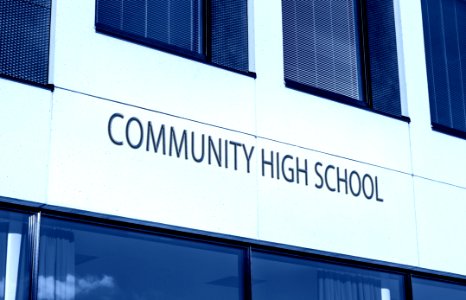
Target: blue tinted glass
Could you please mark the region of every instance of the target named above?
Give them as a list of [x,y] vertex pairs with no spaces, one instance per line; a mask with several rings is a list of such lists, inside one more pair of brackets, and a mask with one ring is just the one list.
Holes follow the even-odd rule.
[[76,300],[99,299],[123,299],[127,300],[158,299],[243,299],[243,280],[241,276],[243,269],[243,250],[204,243],[97,226],[49,219],[44,219],[42,223],[39,264],[39,299],[72,299]]
[[307,260],[260,253],[253,253],[252,260],[253,292],[254,300],[286,300],[290,299],[297,300],[335,300],[399,300],[404,299],[403,290],[403,281],[402,276],[391,274],[311,261]]
[[0,299],[28,299],[30,268],[30,248],[28,240],[28,216],[22,214],[4,211],[0,211]]
[[437,124],[461,131],[466,131],[466,32],[466,1],[460,0],[424,0],[422,2],[426,56],[426,62],[428,79],[432,121]]
[[466,286],[462,286],[460,285],[434,281],[417,278],[413,278],[412,282],[413,288],[413,300],[444,300],[446,299],[451,300],[462,300],[466,299]]

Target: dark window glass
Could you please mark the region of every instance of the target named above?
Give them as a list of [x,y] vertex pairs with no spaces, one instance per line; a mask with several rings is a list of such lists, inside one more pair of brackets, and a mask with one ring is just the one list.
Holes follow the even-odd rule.
[[462,300],[466,299],[466,286],[464,285],[453,284],[435,281],[417,278],[413,278],[412,282],[413,292],[413,300],[442,300],[446,299],[451,300]]
[[49,44],[50,28],[50,21],[51,5],[50,0],[0,0],[0,73],[9,77],[33,82],[41,84],[48,84],[48,79]]
[[44,218],[42,222],[39,264],[38,295],[39,299],[72,299],[76,300],[93,299],[120,299],[124,300],[155,299],[224,299],[228,300],[243,299],[243,250],[187,240],[153,235],[91,225]]
[[288,86],[304,90],[319,95],[360,105],[366,106],[378,111],[395,116],[401,116],[401,111],[395,26],[393,2],[389,0],[373,0],[369,1],[349,0],[334,1],[328,0],[282,0],[284,51],[284,66],[285,80]]
[[326,263],[316,262],[308,260],[255,252],[252,256],[253,299],[258,300],[307,300],[311,299],[320,300],[399,300],[404,299],[403,280],[402,276],[393,274],[354,268]]
[[462,0],[422,0],[427,72],[428,78],[431,113],[432,124],[466,133],[466,1]]
[[29,299],[30,273],[30,267],[31,257],[28,233],[28,216],[22,214],[4,211],[0,211],[0,299]]
[[97,30],[168,51],[199,59],[231,69],[244,72],[248,72],[248,49],[247,0],[131,0],[97,0],[96,26]]

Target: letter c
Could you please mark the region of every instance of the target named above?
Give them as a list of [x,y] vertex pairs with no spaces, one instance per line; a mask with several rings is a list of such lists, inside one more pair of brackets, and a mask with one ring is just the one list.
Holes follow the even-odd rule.
[[325,183],[329,191],[334,192],[336,191],[336,188],[333,188],[329,185],[328,180],[328,171],[331,169],[335,170],[335,166],[331,165],[328,165],[325,170]]
[[119,118],[124,119],[124,117],[123,115],[118,113],[114,113],[110,118],[108,124],[108,134],[110,139],[115,145],[119,145],[119,146],[123,145],[123,142],[115,140],[112,134],[112,123],[115,118]]

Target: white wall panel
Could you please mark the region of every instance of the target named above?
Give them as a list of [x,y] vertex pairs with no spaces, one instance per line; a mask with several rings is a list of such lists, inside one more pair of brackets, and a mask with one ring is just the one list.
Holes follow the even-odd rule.
[[466,263],[465,259],[466,239],[465,229],[466,225],[466,189],[457,187],[420,178],[415,178],[415,187],[416,207],[419,247],[420,266],[426,268],[462,274],[466,274]]
[[[237,148],[237,166],[235,171],[233,146],[229,144],[229,163],[227,169],[224,162],[220,168],[216,163],[212,151],[211,164],[208,163],[207,146],[204,161],[197,164],[191,157],[191,133],[195,132],[195,144],[199,158],[201,137],[204,133],[206,141],[210,135],[215,143],[221,137],[223,148],[225,140],[245,144],[249,149],[255,145],[255,138],[245,135],[133,107],[61,90],[56,90],[54,97],[51,163],[50,168],[50,204],[127,217],[236,235],[254,237],[256,230],[256,181],[255,170],[251,168],[248,174],[244,151],[241,147]],[[187,131],[188,160],[184,156],[184,151],[179,159],[174,149],[170,157],[168,144],[164,156],[160,147],[156,154],[150,142],[150,151],[146,151],[148,124],[150,120],[156,139],[162,124],[165,125],[167,144],[170,137],[170,127],[174,128],[180,146],[183,129]],[[125,138],[126,125],[131,117],[138,118],[143,126],[144,133],[142,145],[137,149],[131,148]],[[124,142],[121,146],[112,143],[108,133],[109,118],[115,113],[123,114],[124,118],[115,119],[112,125],[112,135],[115,140]],[[132,122],[129,128],[130,141],[134,145],[139,142],[140,134],[137,123]],[[224,147],[222,159],[225,160]]]
[[[304,160],[308,159],[308,185],[305,185],[304,177],[302,172],[299,185],[296,181],[291,183],[286,181],[283,174],[277,180],[277,173],[271,178],[270,165],[265,165],[265,177],[260,172],[259,187],[259,237],[266,240],[339,253],[412,265],[417,265],[417,253],[414,205],[412,191],[412,180],[410,175],[368,165],[300,148],[279,144],[275,142],[259,140],[258,147],[279,152],[281,159],[287,154],[294,157],[285,161],[284,167],[290,179],[290,167],[296,170],[294,159],[298,156],[300,168],[305,168]],[[357,196],[359,190],[357,177],[352,177],[353,193],[350,186],[347,193],[345,181],[340,181],[340,193],[337,188],[337,172],[335,168],[339,168],[340,178],[344,178],[346,168],[348,183],[351,171],[356,171],[362,179],[367,173],[374,181],[377,177],[378,195],[383,201],[377,201],[375,193],[369,201],[362,192]],[[321,178],[325,178],[325,169],[330,165],[335,166],[327,172],[328,183],[333,192],[325,185],[320,189],[315,186],[322,186]],[[366,195],[372,195],[369,178],[366,182]],[[318,168],[320,178],[314,169],[317,162],[323,163]],[[267,159],[270,160],[270,154],[266,154]],[[280,168],[284,169],[280,162]]]
[[50,134],[51,91],[45,90],[6,80],[0,79],[0,195],[25,200],[45,202],[47,193],[47,182]]

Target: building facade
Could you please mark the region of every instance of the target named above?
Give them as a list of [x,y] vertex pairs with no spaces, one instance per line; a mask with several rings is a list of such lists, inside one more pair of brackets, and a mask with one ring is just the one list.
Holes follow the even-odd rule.
[[449,299],[466,299],[466,2],[462,0],[347,0],[338,2],[326,0],[66,0],[4,0],[0,5],[0,170],[1,230],[0,296],[4,299]]

